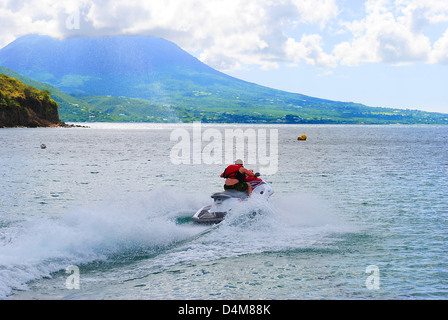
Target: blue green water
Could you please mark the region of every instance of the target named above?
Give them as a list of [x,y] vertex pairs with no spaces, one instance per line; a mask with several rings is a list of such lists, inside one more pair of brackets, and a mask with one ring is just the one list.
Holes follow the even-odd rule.
[[[448,127],[444,126],[246,125],[202,125],[203,129],[250,128],[278,129],[279,138],[278,173],[263,177],[274,186],[275,193],[267,203],[254,198],[244,210],[229,217],[225,224],[201,236],[205,227],[188,223],[188,218],[200,207],[211,202],[210,193],[221,190],[223,165],[174,165],[169,158],[174,144],[169,135],[177,128],[191,129],[191,125],[131,124],[91,124],[91,128],[0,129],[0,299],[448,299],[448,293],[448,178]],[[79,289],[69,289],[66,282],[69,276],[65,269],[71,265],[79,268]],[[242,211],[261,208],[262,214],[250,219]],[[306,133],[309,140],[299,142],[295,138]],[[368,286],[373,275],[376,287]],[[372,265],[378,273],[370,273]]]

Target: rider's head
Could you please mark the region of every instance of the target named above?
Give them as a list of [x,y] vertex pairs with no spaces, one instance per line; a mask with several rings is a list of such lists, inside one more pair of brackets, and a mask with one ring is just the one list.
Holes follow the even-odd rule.
[[235,164],[242,165],[243,165],[243,161],[241,159],[237,159],[235,162]]

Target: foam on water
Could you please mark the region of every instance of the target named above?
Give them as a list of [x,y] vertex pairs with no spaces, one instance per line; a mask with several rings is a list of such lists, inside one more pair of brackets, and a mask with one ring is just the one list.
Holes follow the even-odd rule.
[[[172,188],[162,188],[144,195],[137,194],[125,201],[109,201],[92,208],[77,207],[69,210],[60,216],[54,218],[34,217],[13,227],[8,227],[9,235],[4,235],[0,249],[0,298],[6,298],[13,289],[26,289],[26,283],[32,280],[48,277],[53,273],[64,269],[71,265],[82,265],[97,261],[112,261],[116,259],[133,261],[137,257],[154,257],[154,264],[169,266],[183,261],[208,260],[266,251],[286,250],[321,245],[325,245],[325,235],[343,230],[335,222],[335,218],[321,202],[309,196],[290,196],[274,198],[271,202],[255,197],[245,202],[227,217],[225,224],[209,233],[190,242],[186,241],[203,231],[206,227],[189,224],[178,225],[175,218],[190,217],[201,206],[212,200],[207,196],[186,193]],[[173,248],[177,242],[181,245]]]
[[286,196],[273,197],[269,202],[263,199],[255,197],[244,203],[227,217],[224,225],[214,232],[201,239],[201,242],[222,243],[222,247],[217,250],[216,256],[222,255],[249,254],[253,253],[292,250],[310,248],[326,247],[334,241],[330,237],[337,234],[356,231],[355,227],[347,224],[342,217],[338,216],[336,211],[332,209],[320,199],[311,195],[290,195]]
[[[203,198],[198,196],[194,197],[172,190],[161,189],[145,195],[136,195],[127,201],[101,203],[93,208],[72,208],[58,218],[32,217],[14,227],[7,227],[8,233],[3,235],[0,250],[0,298],[5,298],[13,288],[26,289],[25,283],[32,280],[50,276],[52,272],[62,270],[71,265],[80,265],[100,260],[104,261],[113,256],[119,255],[121,259],[133,259],[137,255],[144,255],[151,254],[178,241],[183,240],[203,230],[192,225],[180,227],[176,224],[175,218],[184,215],[189,215],[196,209]],[[162,194],[165,200],[160,201]]]
[[343,218],[337,215],[337,211],[333,210],[320,199],[309,195],[292,195],[288,196],[271,197],[270,201],[254,196],[250,200],[241,202],[239,206],[233,208],[232,213],[228,214],[224,222],[210,232],[197,237],[193,237],[173,247],[148,260],[142,261],[135,270],[139,269],[137,277],[143,277],[154,272],[159,272],[176,264],[200,261],[214,261],[224,258],[234,257],[242,255],[272,252],[330,248],[338,241],[337,235],[358,232],[359,228],[345,222]]
[[[309,140],[304,144],[296,144],[297,126],[279,125],[279,172],[269,179],[276,192],[267,204],[255,198],[229,216],[224,225],[198,236],[205,228],[184,223],[200,207],[211,202],[210,193],[223,186],[217,175],[223,168],[218,165],[176,166],[170,163],[170,133],[176,126],[127,124],[104,128],[94,124],[90,129],[4,129],[0,137],[4,149],[0,148],[2,187],[0,193],[0,297],[7,297],[15,288],[24,289],[28,282],[30,298],[46,297],[65,284],[64,270],[70,265],[78,265],[82,271],[83,292],[93,292],[92,297],[103,297],[102,291],[109,291],[113,297],[127,292],[132,299],[142,296],[128,285],[143,283],[127,279],[147,279],[162,284],[178,285],[182,277],[171,272],[190,270],[189,265],[205,266],[223,275],[218,287],[226,286],[234,271],[226,268],[237,260],[244,266],[254,260],[268,277],[273,269],[264,265],[264,257],[285,257],[284,262],[312,267],[305,286],[289,287],[298,277],[292,271],[272,298],[306,297],[311,289],[320,289],[316,297],[337,298],[342,291],[349,298],[380,297],[384,298],[421,297],[447,298],[446,239],[446,160],[448,131],[446,127],[424,126],[337,126],[305,125],[299,130],[307,133]],[[377,265],[381,270],[381,291],[366,292],[364,271],[367,265]],[[177,186],[189,180],[188,190],[156,189],[162,185]],[[239,275],[233,285],[253,279],[252,274]],[[195,279],[184,282],[183,292],[190,292]],[[249,287],[247,292],[258,298],[259,287]],[[150,297],[172,297],[168,289]],[[204,297],[215,292],[213,287],[204,288]],[[245,297],[235,293],[235,288],[227,297]],[[27,293],[14,291],[13,299]],[[59,295],[64,297],[68,293],[64,286]],[[252,216],[253,209],[261,209],[260,214]],[[41,143],[48,145],[44,152],[40,148]],[[49,276],[53,279],[30,282]],[[192,174],[199,178],[192,182]]]

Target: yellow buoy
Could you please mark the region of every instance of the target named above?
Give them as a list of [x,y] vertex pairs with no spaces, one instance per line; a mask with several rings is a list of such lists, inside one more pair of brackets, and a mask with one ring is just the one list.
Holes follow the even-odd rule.
[[305,134],[297,138],[297,140],[302,140],[303,141],[307,140],[307,136]]

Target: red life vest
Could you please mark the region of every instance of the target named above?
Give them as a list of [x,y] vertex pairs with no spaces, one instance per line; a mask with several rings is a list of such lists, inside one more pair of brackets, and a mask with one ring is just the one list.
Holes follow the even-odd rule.
[[224,170],[223,177],[224,178],[230,178],[237,179],[240,181],[244,181],[245,176],[238,170],[242,167],[243,167],[243,165],[235,164],[231,165],[230,165]]

